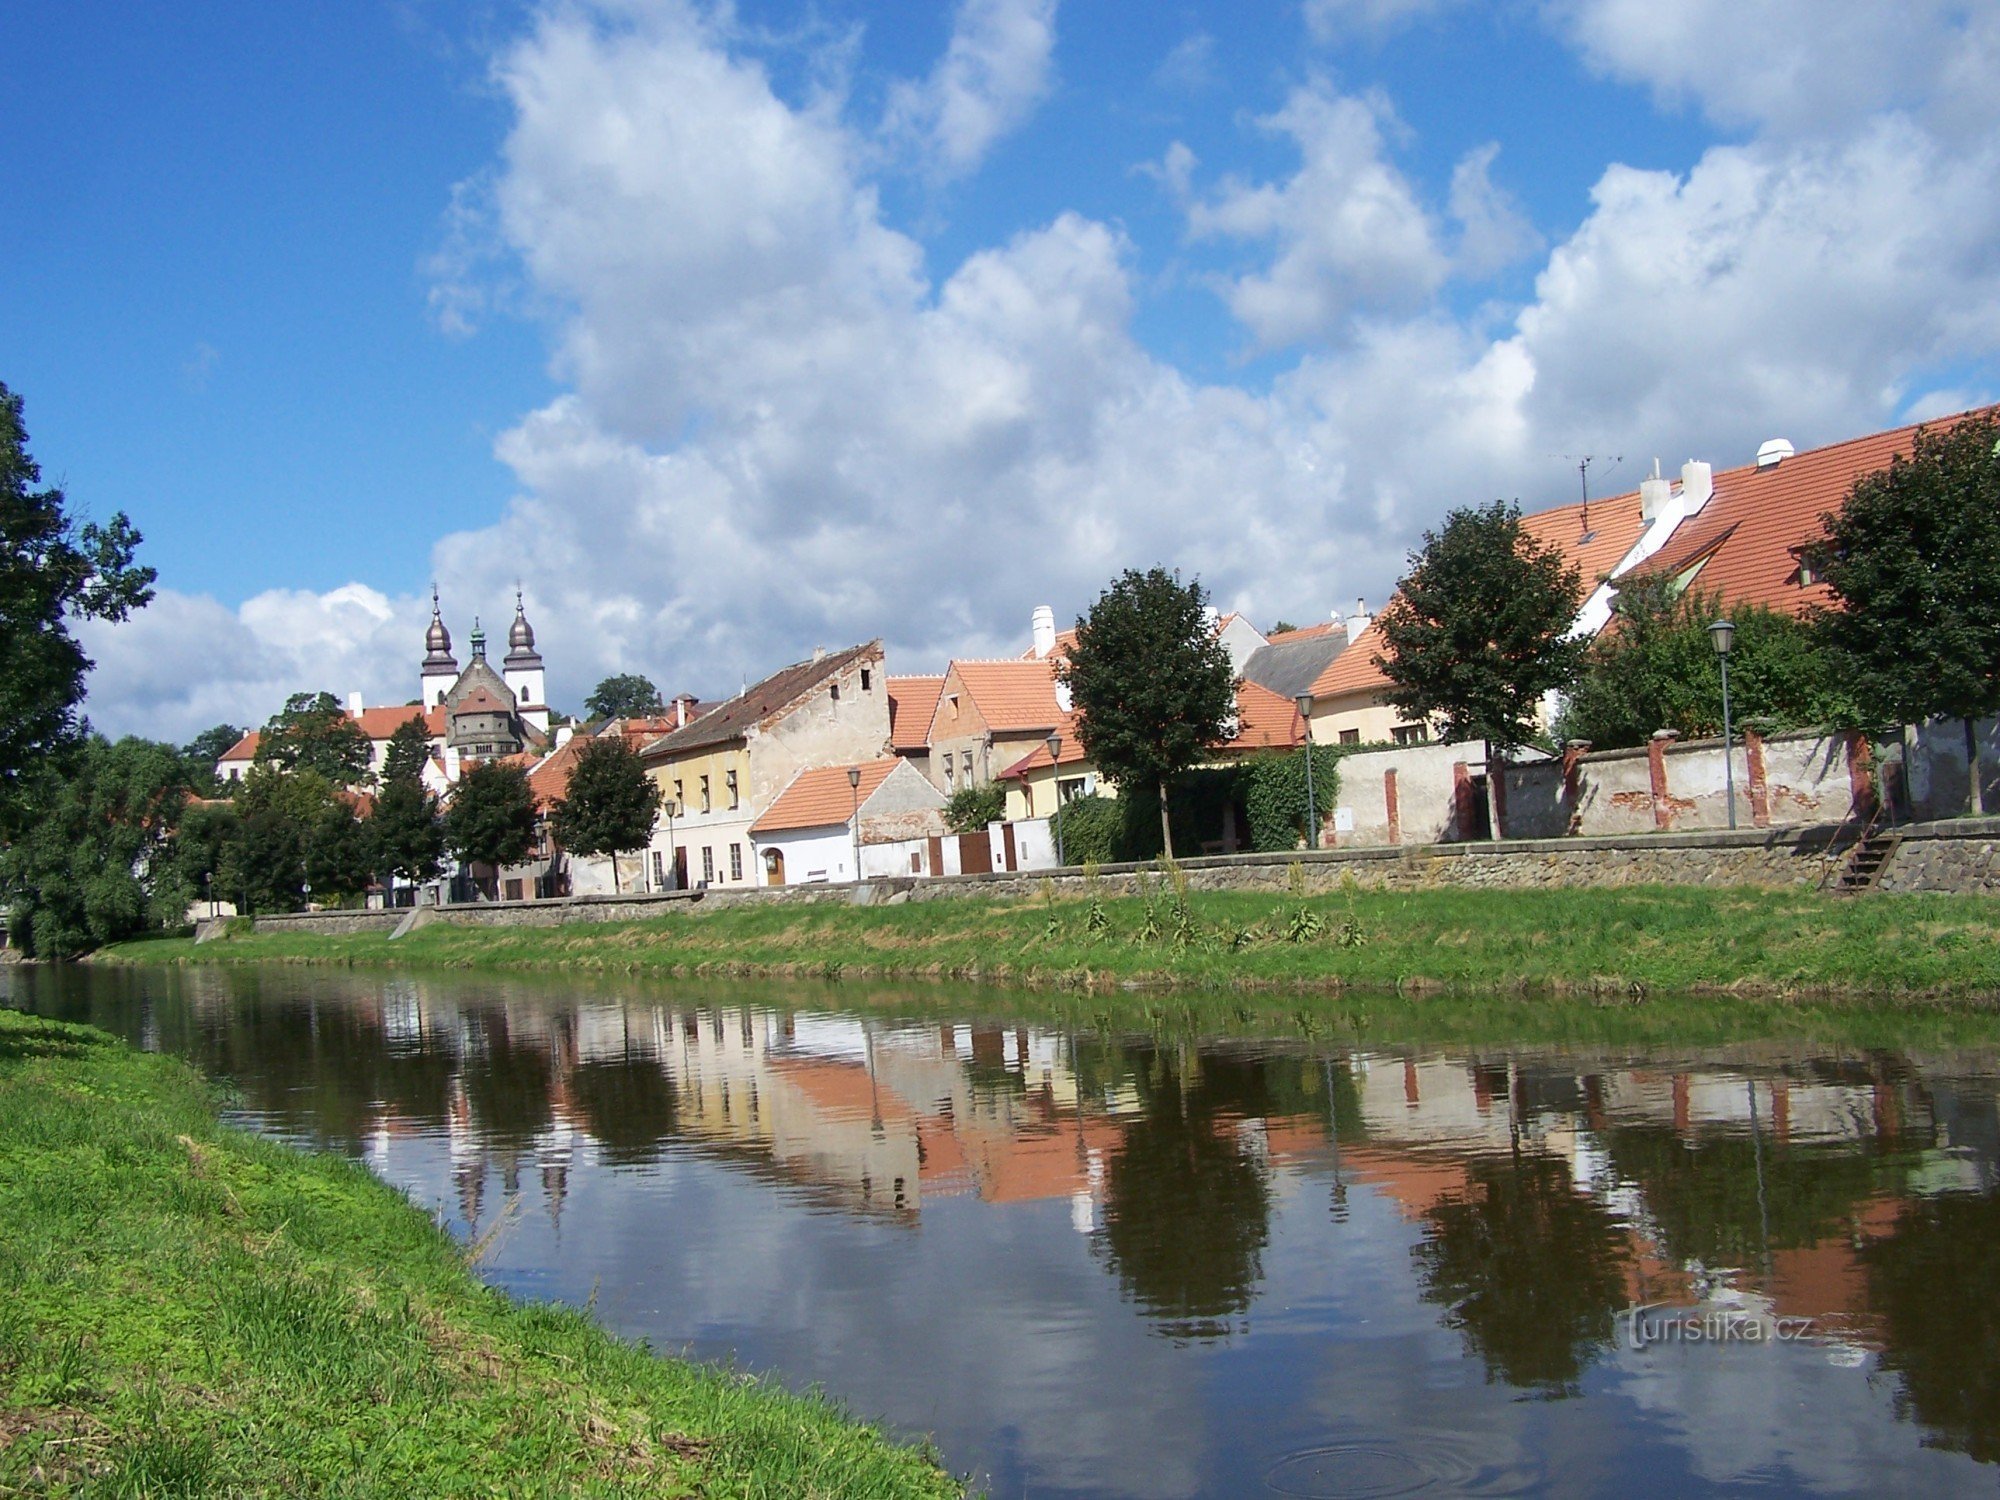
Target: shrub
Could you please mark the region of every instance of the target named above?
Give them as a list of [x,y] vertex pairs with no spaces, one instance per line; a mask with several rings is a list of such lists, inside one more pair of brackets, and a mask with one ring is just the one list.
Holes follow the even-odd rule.
[[980,832],[993,822],[1003,820],[1005,813],[1005,790],[995,783],[983,786],[967,786],[954,793],[947,801],[944,812],[946,824],[955,833]]
[[1060,814],[1063,855],[1068,865],[1112,863],[1119,859],[1125,811],[1117,799],[1094,795],[1075,798],[1062,804]]
[[[1250,762],[1244,776],[1243,802],[1253,848],[1261,852],[1281,852],[1298,846],[1308,821],[1304,749],[1287,754],[1261,756]],[[1334,805],[1339,791],[1339,751],[1333,747],[1316,745],[1312,747],[1313,799],[1321,820]]]

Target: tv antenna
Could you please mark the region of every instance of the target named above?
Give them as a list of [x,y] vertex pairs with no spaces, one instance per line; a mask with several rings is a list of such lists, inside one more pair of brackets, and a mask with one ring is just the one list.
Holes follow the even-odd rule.
[[1565,461],[1575,463],[1578,469],[1582,502],[1581,525],[1581,540],[1588,541],[1592,534],[1589,519],[1590,495],[1588,481],[1588,470],[1592,463],[1601,461],[1616,465],[1624,462],[1623,455],[1566,454],[1557,456]]

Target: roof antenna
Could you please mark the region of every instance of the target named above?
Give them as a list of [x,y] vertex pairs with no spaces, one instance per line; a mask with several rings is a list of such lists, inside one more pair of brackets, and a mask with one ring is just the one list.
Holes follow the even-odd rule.
[[1565,461],[1576,463],[1579,473],[1582,502],[1580,541],[1588,542],[1593,534],[1590,524],[1589,515],[1590,494],[1588,484],[1588,467],[1594,462],[1602,460],[1616,465],[1624,461],[1622,455],[1583,455],[1565,454],[1559,456]]

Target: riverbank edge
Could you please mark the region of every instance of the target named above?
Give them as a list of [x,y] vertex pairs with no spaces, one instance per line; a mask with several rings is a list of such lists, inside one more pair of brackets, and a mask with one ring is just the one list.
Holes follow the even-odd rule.
[[2000,899],[1965,895],[1874,896],[1860,901],[1750,887],[1621,887],[1612,889],[1383,891],[1360,888],[1314,895],[1181,891],[1163,885],[1150,897],[1046,896],[1042,902],[961,899],[942,906],[687,907],[641,920],[531,929],[430,924],[395,940],[376,933],[231,932],[215,940],[153,939],[103,949],[93,962],[136,965],[319,964],[348,967],[614,973],[662,978],[967,983],[1100,994],[1133,990],[1426,995],[1496,993],[1596,1002],[1666,994],[1751,1001],[1813,1001],[1881,1006],[1939,1005],[2000,1012]]
[[97,1029],[0,1009],[0,1277],[10,1290],[0,1317],[0,1493],[72,1492],[441,1495],[506,1493],[957,1496],[964,1491],[928,1454],[896,1443],[816,1394],[800,1395],[733,1371],[657,1354],[611,1335],[581,1310],[517,1302],[477,1280],[472,1258],[421,1209],[347,1157],[295,1148],[221,1122],[215,1089],[184,1063],[134,1050]]

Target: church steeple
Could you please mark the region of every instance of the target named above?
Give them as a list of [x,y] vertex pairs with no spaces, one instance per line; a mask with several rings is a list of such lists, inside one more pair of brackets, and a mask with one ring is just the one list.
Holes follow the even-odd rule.
[[433,616],[425,638],[426,651],[420,674],[420,700],[427,709],[443,701],[444,693],[460,673],[453,653],[450,634],[442,620],[437,585],[433,583]]
[[479,623],[479,618],[476,614],[473,626],[469,639],[471,655],[470,660],[474,662],[483,662],[485,658],[485,635]]
[[508,650],[503,663],[504,680],[515,694],[524,718],[546,733],[548,725],[544,665],[537,651],[534,631],[526,617],[522,590],[517,586],[515,615],[508,633]]

